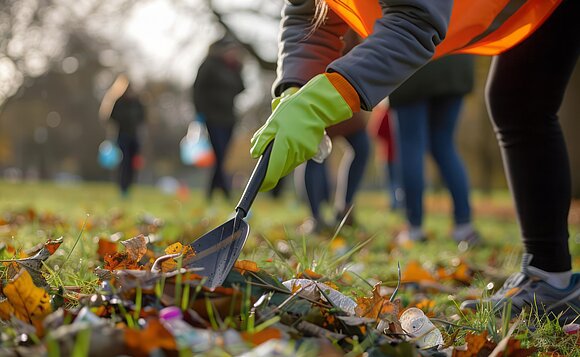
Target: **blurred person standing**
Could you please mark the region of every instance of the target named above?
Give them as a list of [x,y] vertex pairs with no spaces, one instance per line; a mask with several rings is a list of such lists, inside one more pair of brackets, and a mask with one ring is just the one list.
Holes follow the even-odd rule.
[[230,199],[231,179],[224,171],[224,164],[227,152],[237,118],[234,108],[234,98],[245,89],[241,74],[242,68],[242,54],[240,45],[226,36],[211,45],[207,56],[199,68],[193,87],[193,103],[198,114],[198,119],[205,122],[216,159],[214,165],[211,179],[206,192],[208,199],[211,199],[214,190],[221,189],[226,198]]
[[127,81],[126,88],[122,94],[115,102],[112,108],[110,119],[113,124],[117,127],[117,143],[122,154],[119,170],[118,181],[122,197],[127,199],[129,192],[130,186],[135,182],[135,173],[141,164],[139,155],[140,149],[140,129],[145,121],[146,110],[137,93]]
[[399,243],[409,241],[420,241],[426,239],[422,225],[424,212],[423,197],[425,186],[424,159],[427,152],[431,154],[450,193],[453,201],[454,229],[451,236],[458,242],[476,243],[480,238],[471,221],[471,211],[468,178],[462,161],[454,144],[454,136],[464,96],[472,91],[474,78],[474,66],[473,57],[468,55],[455,55],[433,61],[420,69],[389,96],[390,105],[396,118],[405,206],[408,228],[399,233],[395,240]]
[[311,212],[311,216],[299,227],[298,231],[303,234],[320,233],[330,230],[336,224],[340,223],[346,216],[345,225],[352,227],[355,223],[353,207],[355,196],[363,179],[369,154],[369,139],[366,130],[366,123],[365,114],[360,112],[355,114],[348,120],[326,129],[329,137],[334,141],[341,136],[348,144],[346,151],[341,158],[337,173],[333,206],[335,222],[329,223],[324,220],[321,211],[322,202],[331,202],[331,183],[326,162],[319,163],[312,160],[307,161],[303,177],[296,176],[298,186],[302,185],[307,197]]
[[380,160],[384,170],[386,185],[388,189],[390,197],[390,208],[393,212],[404,208],[404,192],[402,186],[400,157],[396,133],[397,129],[392,117],[388,103],[388,99],[385,99],[374,108],[372,112],[370,121],[367,128],[370,136],[375,139],[376,149],[378,160]]
[[[334,219],[338,225],[344,218],[346,225],[353,226],[355,222],[354,215],[352,208],[355,196],[363,179],[369,154],[369,139],[366,130],[366,115],[360,112],[354,113],[351,118],[341,123],[326,128],[328,136],[333,140],[338,137],[343,137],[349,146],[341,159],[336,177],[336,184],[334,200]],[[319,163],[312,160],[307,160],[303,178],[298,177],[298,186],[303,183],[312,215],[300,226],[299,231],[304,234],[319,233],[333,227],[323,220],[320,207],[324,201],[330,202],[330,189],[331,185],[326,162]],[[343,37],[344,43],[343,53],[347,53],[362,40],[353,30],[346,32]]]

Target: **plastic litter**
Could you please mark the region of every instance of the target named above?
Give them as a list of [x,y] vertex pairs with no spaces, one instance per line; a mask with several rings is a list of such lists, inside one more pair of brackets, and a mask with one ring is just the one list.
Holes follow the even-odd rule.
[[202,329],[195,328],[183,320],[183,315],[180,309],[174,306],[170,306],[162,309],[159,314],[161,322],[164,326],[174,337],[178,346],[180,349],[187,348],[195,352],[204,352],[210,349],[213,345],[212,337],[209,331]]
[[357,304],[355,301],[327,285],[326,284],[307,279],[292,279],[281,283],[292,292],[298,285],[301,290],[298,294],[300,296],[315,300],[321,299],[326,300],[325,296],[320,294],[320,290],[324,291],[324,294],[327,296],[330,303],[339,308],[350,315],[354,315]]
[[402,313],[399,319],[403,329],[419,348],[427,349],[441,345],[444,343],[442,335],[438,328],[434,326],[427,316],[423,312],[423,311],[417,308],[409,308]]

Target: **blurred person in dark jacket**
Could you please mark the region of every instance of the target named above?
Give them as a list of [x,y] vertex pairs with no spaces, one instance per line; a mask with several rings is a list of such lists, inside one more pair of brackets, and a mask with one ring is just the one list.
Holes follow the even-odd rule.
[[241,74],[242,68],[242,54],[240,45],[228,38],[224,37],[211,45],[207,56],[199,68],[197,76],[193,86],[193,102],[198,114],[198,118],[205,122],[216,159],[212,175],[207,192],[207,199],[211,199],[214,189],[221,189],[229,200],[231,187],[231,180],[224,171],[224,164],[229,144],[237,118],[234,108],[234,98],[245,89]]
[[112,109],[111,116],[111,120],[116,126],[118,130],[117,143],[122,153],[122,158],[119,169],[119,184],[122,196],[127,198],[130,186],[134,183],[136,170],[140,167],[140,158],[139,153],[140,149],[139,130],[145,120],[145,108],[132,86],[128,85],[126,90],[116,101]]

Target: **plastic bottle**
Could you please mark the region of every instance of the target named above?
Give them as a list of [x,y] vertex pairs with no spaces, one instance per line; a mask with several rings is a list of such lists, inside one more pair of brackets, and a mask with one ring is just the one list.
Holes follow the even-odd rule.
[[203,329],[194,328],[183,320],[183,315],[180,308],[173,306],[172,306],[161,309],[159,314],[161,322],[168,331],[174,336],[177,345],[180,350],[186,348],[194,352],[203,352],[209,350],[211,347],[211,336],[209,332]]

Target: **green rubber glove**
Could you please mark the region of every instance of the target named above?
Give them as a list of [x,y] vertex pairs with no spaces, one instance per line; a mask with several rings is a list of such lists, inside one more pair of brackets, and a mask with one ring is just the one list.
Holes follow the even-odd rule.
[[[288,174],[296,167],[315,155],[324,133],[325,128],[350,118],[353,112],[350,106],[330,80],[328,74],[320,74],[309,81],[306,85],[296,92],[280,99],[279,103],[264,125],[256,132],[251,140],[252,147],[250,151],[253,158],[258,158],[263,153],[267,145],[274,139],[274,142],[266,176],[260,190],[265,191],[272,189],[282,177]],[[350,90],[354,91],[350,86]]]
[[299,91],[300,87],[288,87],[280,96],[273,99],[271,104],[272,112],[276,109],[279,104],[281,100],[286,99],[292,95]]

